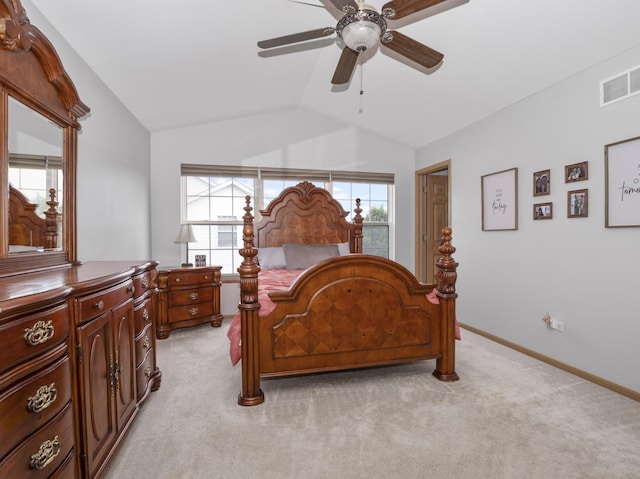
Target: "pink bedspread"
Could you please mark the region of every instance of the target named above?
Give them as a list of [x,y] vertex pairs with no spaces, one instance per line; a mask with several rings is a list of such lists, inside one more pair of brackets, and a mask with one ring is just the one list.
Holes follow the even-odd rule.
[[[259,316],[264,316],[272,312],[275,307],[275,303],[269,298],[268,292],[278,290],[286,290],[302,272],[302,270],[263,270],[259,272],[258,293],[258,300],[261,306],[259,312]],[[234,317],[227,332],[227,336],[230,341],[230,357],[233,365],[237,364],[241,358],[241,316],[239,310]],[[427,295],[427,299],[434,304],[440,304],[435,288],[432,292]],[[460,339],[460,330],[456,320],[455,329],[455,335],[456,339]]]

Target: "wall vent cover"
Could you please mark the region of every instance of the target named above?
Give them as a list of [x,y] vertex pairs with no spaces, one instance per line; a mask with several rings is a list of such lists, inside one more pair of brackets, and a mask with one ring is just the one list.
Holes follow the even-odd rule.
[[638,66],[609,78],[600,82],[600,105],[604,106],[640,93],[640,66]]

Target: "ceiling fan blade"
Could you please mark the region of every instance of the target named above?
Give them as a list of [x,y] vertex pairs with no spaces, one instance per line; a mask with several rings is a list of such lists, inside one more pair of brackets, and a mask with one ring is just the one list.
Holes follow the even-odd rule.
[[358,10],[358,5],[356,1],[354,0],[330,0],[331,3],[338,9],[342,11],[346,12],[352,9],[354,11]]
[[325,8],[323,5],[315,4],[310,3],[298,0],[287,0],[291,2],[300,4],[310,6],[321,8]]
[[396,31],[391,31],[389,36],[393,39],[387,42],[383,42],[382,45],[392,50],[398,54],[405,57],[427,68],[432,68],[439,64],[445,56],[443,54],[424,45]]
[[348,83],[350,80],[356,65],[359,53],[347,47],[344,47],[333,77],[331,83],[336,85]]
[[[446,0],[393,0],[383,5],[381,12],[387,18],[394,19],[398,19],[420,11],[432,6],[436,5],[445,1]],[[390,13],[392,11],[395,13]]]
[[258,47],[265,49],[304,41],[323,37],[331,35],[335,32],[335,28],[330,27],[323,28],[299,33],[284,36],[261,41],[257,43]]

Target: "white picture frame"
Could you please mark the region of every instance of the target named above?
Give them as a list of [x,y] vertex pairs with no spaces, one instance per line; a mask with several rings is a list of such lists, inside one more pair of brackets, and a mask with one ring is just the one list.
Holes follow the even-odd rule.
[[512,168],[483,176],[481,178],[482,210],[482,231],[493,231],[518,230],[518,168]]
[[605,146],[605,227],[609,228],[622,227],[640,227],[640,136],[626,140],[606,145]]

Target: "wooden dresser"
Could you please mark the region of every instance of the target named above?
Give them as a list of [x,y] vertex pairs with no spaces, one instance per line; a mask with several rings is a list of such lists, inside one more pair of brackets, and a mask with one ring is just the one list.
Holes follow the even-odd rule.
[[160,385],[161,373],[156,364],[154,341],[157,261],[135,263],[127,262],[94,262],[47,271],[0,278],[0,415],[0,477],[33,478],[92,478],[100,476],[131,424],[144,398]]
[[161,268],[158,273],[158,315],[157,336],[160,340],[167,338],[173,329],[198,325],[209,322],[213,328],[221,326],[223,318],[220,309],[221,266],[209,266],[205,267],[187,267]]

